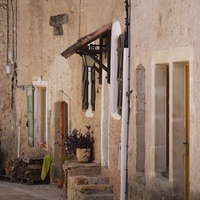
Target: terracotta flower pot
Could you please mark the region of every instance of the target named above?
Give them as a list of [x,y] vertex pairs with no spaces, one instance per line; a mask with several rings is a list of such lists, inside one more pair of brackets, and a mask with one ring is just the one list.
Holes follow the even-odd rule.
[[56,177],[58,187],[61,188],[63,187],[63,178],[62,177],[58,177],[57,179]]
[[5,171],[6,175],[8,176],[10,173],[9,167],[8,169],[6,166]]
[[40,148],[44,148],[45,147],[45,143],[44,142],[40,142],[39,144]]

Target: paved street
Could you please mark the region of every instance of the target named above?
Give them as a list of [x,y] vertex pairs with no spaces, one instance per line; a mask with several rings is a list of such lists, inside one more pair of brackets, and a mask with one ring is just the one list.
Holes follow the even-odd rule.
[[0,181],[0,200],[66,200],[65,195],[63,189],[58,188],[57,186],[53,184],[43,185],[26,185],[18,183],[14,183],[2,181]]
[[43,200],[43,198],[42,197],[38,197],[29,195],[22,190],[13,189],[1,186],[0,189],[0,199],[3,200],[14,200],[18,199],[23,200]]

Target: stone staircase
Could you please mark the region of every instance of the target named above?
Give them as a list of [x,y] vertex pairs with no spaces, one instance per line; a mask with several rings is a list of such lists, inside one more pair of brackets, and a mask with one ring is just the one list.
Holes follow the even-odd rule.
[[79,163],[73,162],[68,165],[67,190],[67,199],[70,200],[113,200],[113,188],[109,181],[109,178],[101,175],[101,166],[97,164],[93,163]]

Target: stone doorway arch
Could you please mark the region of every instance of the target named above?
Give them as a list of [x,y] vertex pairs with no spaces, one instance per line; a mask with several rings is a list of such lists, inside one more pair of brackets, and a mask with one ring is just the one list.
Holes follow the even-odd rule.
[[[51,125],[50,130],[52,141],[52,155],[51,174],[51,179],[55,179],[57,177],[61,176],[62,171],[61,170],[61,159],[60,161],[62,150],[63,152],[62,142],[63,144],[62,136],[63,134],[67,135],[66,134],[70,133],[71,125],[71,100],[67,94],[66,94],[62,91],[58,91],[57,94],[52,97],[52,106]],[[64,129],[66,133],[62,133]],[[65,113],[64,115],[62,114]]]

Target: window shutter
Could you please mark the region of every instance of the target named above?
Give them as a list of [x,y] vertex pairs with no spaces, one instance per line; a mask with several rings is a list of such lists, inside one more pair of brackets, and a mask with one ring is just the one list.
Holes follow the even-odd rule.
[[82,84],[82,108],[83,110],[87,110],[88,108],[88,83],[89,85],[88,80],[88,68],[84,66],[83,65],[83,69]]
[[95,109],[95,69],[93,68],[91,68],[91,99],[92,111],[96,110]]
[[27,86],[27,110],[28,122],[27,126],[28,124],[28,145],[32,147],[33,145],[34,147],[34,88],[31,84],[31,86]]
[[117,49],[118,53],[118,69],[117,73],[118,89],[118,95],[117,102],[118,114],[121,115],[122,113],[122,102],[123,86],[123,56],[124,40],[124,36],[125,35],[121,34],[118,39],[118,45]]

